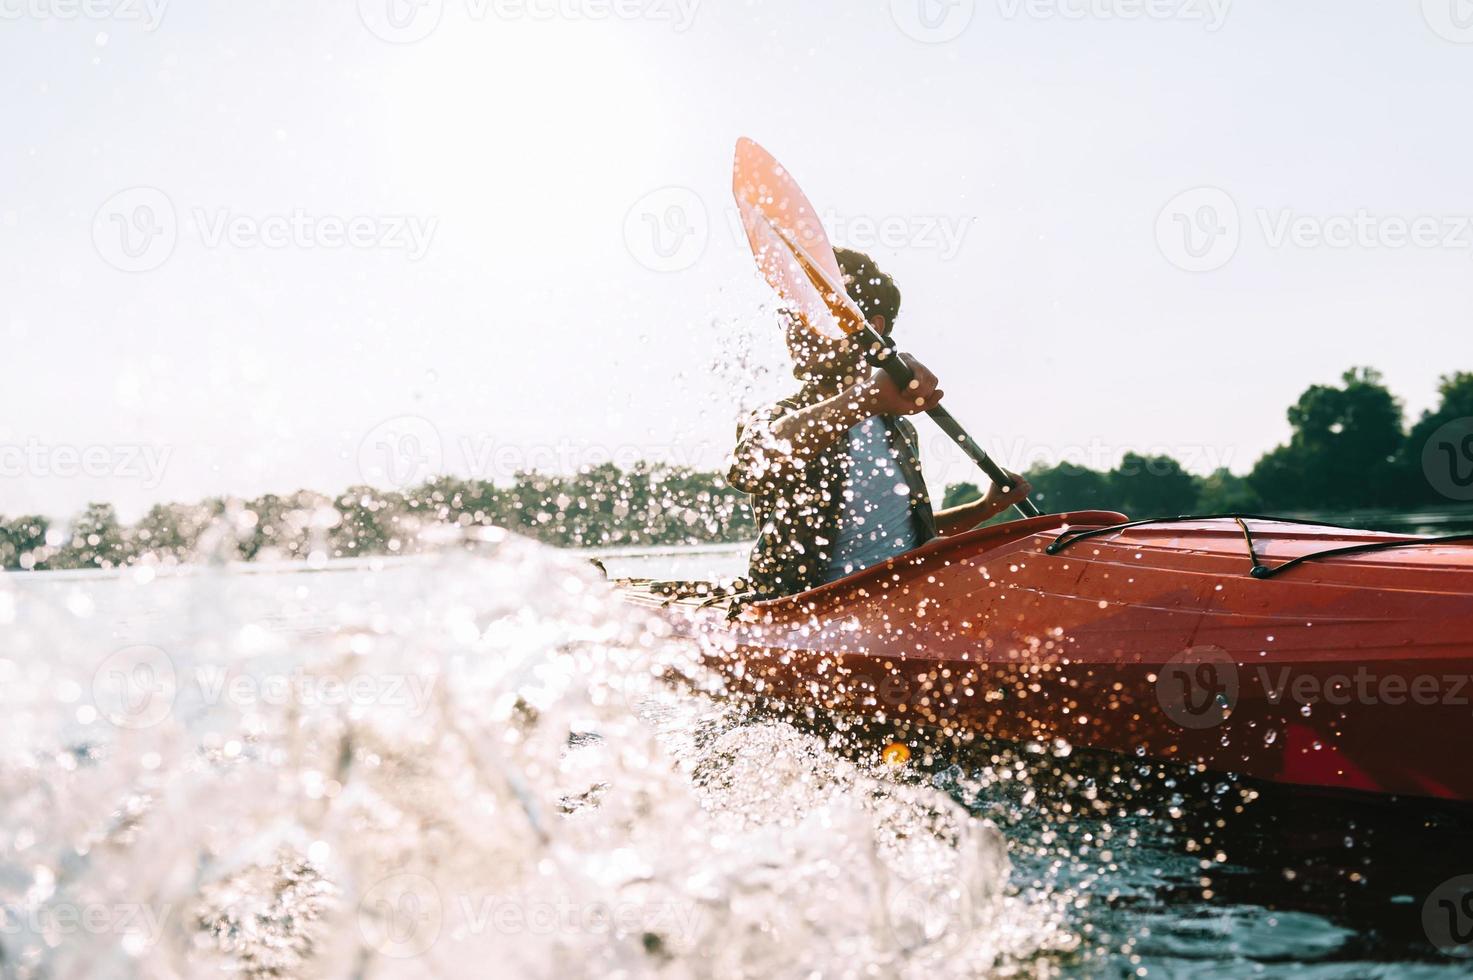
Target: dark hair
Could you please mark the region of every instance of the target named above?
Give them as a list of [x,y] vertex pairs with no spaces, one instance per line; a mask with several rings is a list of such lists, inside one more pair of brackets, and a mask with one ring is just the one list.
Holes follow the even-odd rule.
[[834,252],[844,276],[845,289],[868,319],[878,314],[884,317],[887,328],[892,328],[899,313],[901,301],[901,293],[891,277],[882,272],[869,256],[861,252],[844,248],[835,248]]

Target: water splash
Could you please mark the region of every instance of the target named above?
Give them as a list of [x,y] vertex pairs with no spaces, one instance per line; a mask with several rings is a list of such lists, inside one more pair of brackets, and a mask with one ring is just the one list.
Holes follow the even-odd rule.
[[494,533],[472,551],[456,546],[422,558],[260,574],[216,567],[156,575],[0,577],[4,821],[0,828],[0,956],[7,976],[483,976],[491,963],[504,975],[755,976],[804,973],[963,976],[1046,962],[1075,942],[1056,914],[1011,895],[1003,835],[940,792],[843,759],[816,737],[777,722],[749,724],[718,702],[650,682],[674,669],[703,685],[697,649],[673,639],[660,621],[622,606],[592,573],[549,550]]

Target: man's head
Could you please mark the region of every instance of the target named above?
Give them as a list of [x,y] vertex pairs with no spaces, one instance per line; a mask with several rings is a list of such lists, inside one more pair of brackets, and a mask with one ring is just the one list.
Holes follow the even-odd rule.
[[[859,345],[844,340],[834,341],[823,338],[809,330],[797,318],[790,317],[787,332],[787,346],[794,363],[794,373],[799,379],[845,383],[857,378],[864,367],[862,350]],[[836,248],[834,252],[842,273],[845,290],[871,323],[883,334],[889,334],[900,309],[901,294],[892,279],[880,270],[869,256],[855,250]]]
[[880,270],[871,257],[859,251],[835,247],[834,252],[844,277],[845,290],[869,320],[883,333],[888,334],[898,316],[901,303],[901,293],[891,277]]

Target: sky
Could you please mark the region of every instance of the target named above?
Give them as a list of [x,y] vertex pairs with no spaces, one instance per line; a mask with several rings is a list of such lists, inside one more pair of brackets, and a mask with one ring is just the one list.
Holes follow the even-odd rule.
[[[905,294],[896,339],[940,376],[950,410],[1008,466],[1068,460],[1106,467],[1127,450],[1171,452],[1200,473],[1224,464],[1241,473],[1289,433],[1284,410],[1311,383],[1332,383],[1352,365],[1379,367],[1412,416],[1433,405],[1439,375],[1473,368],[1473,189],[1467,107],[1473,103],[1473,8],[1464,0],[831,0],[341,0],[328,4],[202,0],[0,0],[0,332],[7,370],[0,391],[0,514],[68,515],[89,501],[111,501],[128,517],[159,501],[415,482],[436,471],[503,481],[519,468],[561,469],[637,458],[719,468],[742,410],[789,387],[769,296],[732,221],[729,166],[737,137],[754,137],[788,166],[824,215],[834,242],[870,251]],[[923,421],[930,483],[975,479],[969,464]]]

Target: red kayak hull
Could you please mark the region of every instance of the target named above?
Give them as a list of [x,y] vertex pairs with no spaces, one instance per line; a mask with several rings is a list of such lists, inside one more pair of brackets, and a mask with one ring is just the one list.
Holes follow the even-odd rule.
[[[1231,518],[1152,524],[1079,540],[1055,555],[1046,551],[1062,531],[1123,522],[1119,514],[1091,512],[1039,517],[938,539],[907,555],[801,595],[742,606],[731,619],[720,606],[669,605],[681,629],[700,638],[714,661],[743,687],[824,709],[1021,742],[1061,743],[1307,787],[1473,800],[1473,763],[1465,753],[1473,728],[1473,545],[1426,544],[1307,562],[1268,579],[1254,578],[1243,528]],[[1403,536],[1249,519],[1257,561],[1267,566],[1326,549],[1408,539]]]

